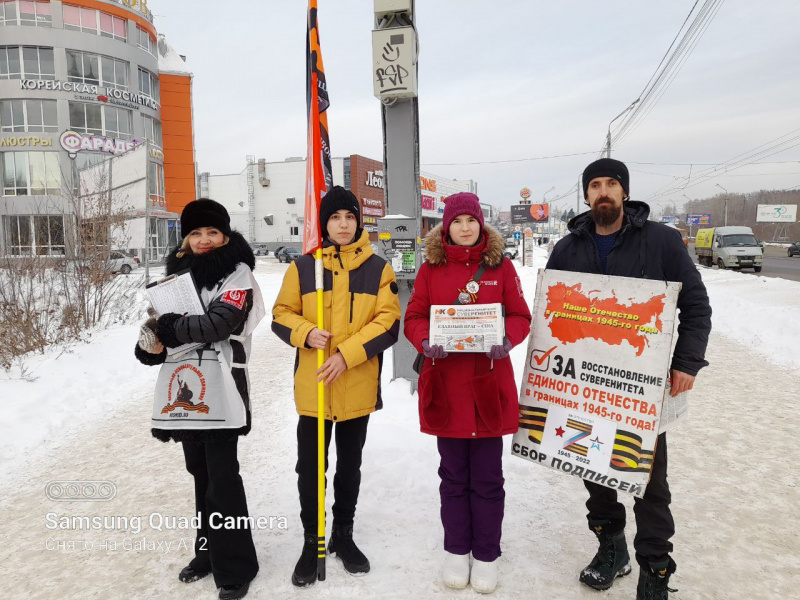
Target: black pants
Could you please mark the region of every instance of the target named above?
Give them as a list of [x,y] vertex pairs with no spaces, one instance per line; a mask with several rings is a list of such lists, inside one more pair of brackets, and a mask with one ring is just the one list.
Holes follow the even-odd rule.
[[254,579],[259,569],[251,531],[246,527],[232,529],[208,527],[211,513],[219,513],[212,522],[217,527],[228,517],[248,516],[247,504],[237,456],[238,437],[231,440],[208,442],[182,442],[187,469],[194,477],[196,510],[201,519],[195,544],[195,557],[190,564],[196,568],[211,568],[217,587],[245,583]]
[[[366,439],[369,415],[336,423],[335,431],[337,460],[333,486],[334,490],[333,523],[337,526],[347,526],[353,523],[360,486],[361,474],[362,452]],[[305,534],[317,534],[318,517],[317,508],[317,418],[300,415],[297,428],[298,448],[298,459],[296,467],[301,508],[300,514]],[[333,425],[331,421],[325,420],[325,472],[328,467],[328,451]]]
[[[675,529],[674,521],[669,508],[671,497],[667,480],[667,443],[665,434],[659,434],[650,480],[643,497],[635,499],[634,511],[637,529],[634,541],[637,562],[645,568],[648,562],[666,559],[673,548],[669,540],[674,535]],[[624,527],[626,520],[625,507],[617,501],[617,491],[610,488],[584,480],[584,483],[591,496],[586,503],[589,520],[611,520],[610,530]]]

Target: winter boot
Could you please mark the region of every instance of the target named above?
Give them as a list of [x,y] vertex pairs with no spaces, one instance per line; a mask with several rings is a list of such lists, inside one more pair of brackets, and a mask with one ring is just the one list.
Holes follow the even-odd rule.
[[316,582],[317,578],[318,554],[318,547],[317,536],[313,534],[304,534],[304,543],[301,556],[296,565],[292,577],[292,582],[295,586],[302,587],[310,586]]
[[470,582],[473,590],[479,593],[486,594],[492,593],[496,588],[498,580],[498,574],[497,561],[486,562],[473,558],[473,563],[470,575]]
[[605,590],[611,587],[616,577],[628,575],[631,571],[630,561],[623,528],[614,530],[609,521],[590,520],[589,525],[599,540],[599,549],[591,562],[581,573],[579,578],[581,583],[598,590]]
[[648,563],[648,568],[640,568],[640,573],[637,588],[637,600],[668,600],[669,592],[676,592],[677,590],[669,588],[667,584],[672,573],[677,569],[674,561],[670,558],[659,561],[652,561]]
[[194,567],[191,563],[182,569],[179,575],[179,581],[186,583],[190,583],[196,581],[205,577],[211,573],[211,566],[203,567]]
[[337,556],[343,563],[345,570],[349,573],[357,576],[367,574],[370,570],[370,563],[363,553],[358,548],[353,540],[353,525],[343,526],[333,525],[331,537],[328,548],[328,554]]
[[247,595],[249,588],[249,582],[243,584],[227,585],[223,585],[220,589],[218,598],[221,600],[239,600],[243,598]]
[[442,577],[446,586],[453,589],[462,589],[466,587],[470,580],[470,553],[462,555],[445,552],[445,557],[442,570]]

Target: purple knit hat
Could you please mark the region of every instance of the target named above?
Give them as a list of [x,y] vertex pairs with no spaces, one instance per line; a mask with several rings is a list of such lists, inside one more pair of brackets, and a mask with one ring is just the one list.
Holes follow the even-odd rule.
[[479,198],[474,194],[466,192],[460,192],[444,198],[445,206],[443,217],[443,225],[445,234],[449,233],[449,228],[453,220],[459,216],[466,214],[475,217],[479,222],[482,229],[484,226],[484,216],[479,202]]

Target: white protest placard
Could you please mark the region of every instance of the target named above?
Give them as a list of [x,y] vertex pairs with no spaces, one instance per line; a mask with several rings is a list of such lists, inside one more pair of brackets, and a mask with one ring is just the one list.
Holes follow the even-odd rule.
[[431,305],[431,311],[429,337],[431,345],[442,345],[447,352],[489,352],[493,345],[502,345],[505,334],[505,323],[503,307],[499,302],[491,304],[439,305]]
[[[667,385],[679,283],[540,269],[524,374],[520,390],[520,428],[513,438],[512,454],[584,479],[641,497],[649,479],[662,413],[662,403]],[[669,417],[675,419],[686,411],[679,410]]]

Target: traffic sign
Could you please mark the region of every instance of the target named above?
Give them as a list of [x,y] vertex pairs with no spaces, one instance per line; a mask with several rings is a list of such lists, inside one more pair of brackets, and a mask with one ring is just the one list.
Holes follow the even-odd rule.
[[514,239],[517,240],[521,240],[522,238],[522,233],[519,231],[515,231],[514,234]]
[[514,226],[514,231],[517,232],[521,232],[522,228],[521,229],[521,225],[518,224]]

